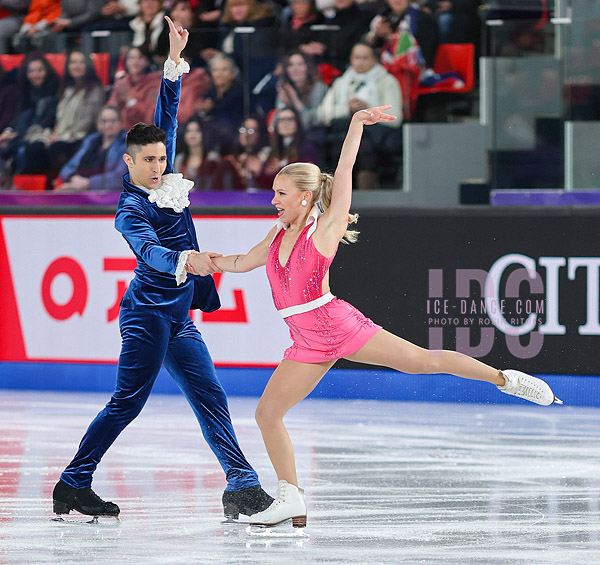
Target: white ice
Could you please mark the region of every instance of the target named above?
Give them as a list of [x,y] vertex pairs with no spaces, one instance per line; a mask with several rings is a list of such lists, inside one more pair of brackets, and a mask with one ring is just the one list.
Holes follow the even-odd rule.
[[[591,408],[485,405],[308,400],[291,411],[286,420],[296,451],[300,483],[306,490],[308,506],[307,537],[249,537],[243,525],[222,525],[221,493],[225,485],[223,473],[207,446],[183,397],[153,395],[142,413],[110,449],[98,469],[93,486],[98,494],[121,505],[121,522],[103,518],[98,525],[53,522],[51,489],[73,454],[87,425],[108,399],[109,395],[66,393],[0,391],[0,564],[69,563],[224,563],[231,564],[329,563],[554,564],[600,563],[600,409]],[[269,492],[274,493],[277,483],[253,417],[257,399],[231,398],[230,409],[241,446]]]

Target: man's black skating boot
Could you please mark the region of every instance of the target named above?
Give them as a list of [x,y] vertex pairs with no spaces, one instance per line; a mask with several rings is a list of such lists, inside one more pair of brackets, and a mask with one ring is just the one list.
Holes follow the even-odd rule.
[[56,514],[69,514],[72,509],[82,514],[96,517],[103,516],[107,516],[118,517],[120,512],[119,508],[116,504],[102,500],[91,488],[76,489],[68,485],[61,480],[56,485],[53,492],[53,509]]
[[240,513],[248,516],[255,514],[264,510],[270,506],[274,499],[265,492],[261,486],[255,486],[236,491],[224,491],[222,499],[224,514],[227,519],[238,519]]

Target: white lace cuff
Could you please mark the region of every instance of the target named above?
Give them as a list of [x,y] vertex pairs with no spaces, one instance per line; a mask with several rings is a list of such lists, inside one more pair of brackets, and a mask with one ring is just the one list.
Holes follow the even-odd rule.
[[188,257],[192,250],[181,251],[180,255],[175,273],[176,282],[178,286],[182,284],[186,281],[187,275],[188,274],[185,269],[185,266],[187,262]]
[[173,82],[174,82],[185,73],[189,73],[190,69],[190,65],[181,57],[178,65],[176,65],[174,61],[169,56],[164,64],[163,74],[164,78]]

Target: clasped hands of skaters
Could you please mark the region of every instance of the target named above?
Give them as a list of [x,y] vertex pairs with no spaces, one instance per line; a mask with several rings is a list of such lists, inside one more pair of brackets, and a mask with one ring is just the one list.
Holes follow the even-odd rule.
[[192,251],[188,256],[185,266],[185,271],[191,274],[203,276],[210,275],[217,273],[223,273],[223,271],[216,266],[212,260],[217,257],[221,257],[222,254],[211,252],[202,252]]

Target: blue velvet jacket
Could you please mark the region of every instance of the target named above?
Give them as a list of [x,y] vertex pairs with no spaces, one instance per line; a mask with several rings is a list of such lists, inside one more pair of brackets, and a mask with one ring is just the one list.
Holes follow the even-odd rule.
[[[136,309],[142,313],[154,314],[175,320],[183,320],[191,309],[200,309],[207,312],[214,311],[221,306],[212,275],[202,277],[188,274],[185,282],[178,287],[174,276],[181,251],[194,249],[200,251],[189,208],[180,213],[168,208],[161,208],[148,200],[148,193],[132,184],[127,173],[123,178],[123,191],[120,197],[115,220],[116,229],[122,234],[135,255],[137,262],[135,276],[122,300],[122,308]],[[166,132],[167,166],[164,174],[172,173],[176,147],[177,111],[181,86],[181,77],[175,83],[163,78],[154,118],[155,124]]]

